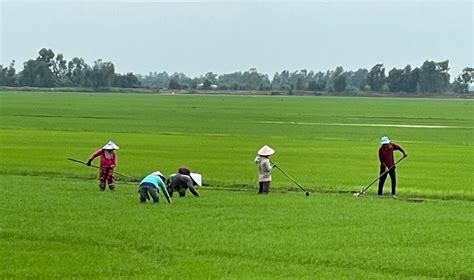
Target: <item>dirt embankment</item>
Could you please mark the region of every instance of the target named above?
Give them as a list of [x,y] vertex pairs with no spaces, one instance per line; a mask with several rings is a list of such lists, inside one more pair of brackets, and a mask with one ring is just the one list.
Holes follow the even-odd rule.
[[355,92],[338,92],[316,91],[294,91],[290,92],[287,90],[218,90],[203,90],[199,89],[193,90],[177,90],[167,89],[145,88],[77,88],[73,87],[49,88],[27,87],[0,87],[0,91],[4,91],[57,92],[91,92],[130,93],[166,94],[198,94],[221,95],[251,95],[274,96],[349,96],[372,97],[393,97],[416,98],[449,98],[470,99],[474,99],[474,92],[470,92],[469,94],[447,93],[415,93],[417,94],[400,92],[395,93],[391,92],[363,92],[359,91]]

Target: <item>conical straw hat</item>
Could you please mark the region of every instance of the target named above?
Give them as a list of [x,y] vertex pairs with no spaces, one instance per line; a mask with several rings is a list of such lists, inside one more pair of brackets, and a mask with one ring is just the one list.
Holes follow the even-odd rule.
[[266,145],[263,146],[263,147],[258,150],[257,154],[261,156],[270,156],[274,154],[275,152],[275,150],[270,147]]
[[163,180],[164,182],[165,178],[164,176],[160,171],[156,171],[152,173],[153,175],[161,177]]
[[202,186],[202,175],[197,173],[190,173],[190,176],[191,178],[194,182],[195,183],[199,186]]
[[109,150],[118,150],[119,148],[116,144],[111,141],[110,141],[105,145],[104,145],[102,149]]

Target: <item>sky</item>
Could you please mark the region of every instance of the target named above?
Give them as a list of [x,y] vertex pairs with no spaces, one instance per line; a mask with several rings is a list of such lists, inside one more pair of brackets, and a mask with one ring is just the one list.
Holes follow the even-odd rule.
[[402,68],[409,64],[413,67],[420,67],[425,60],[443,61],[449,59],[452,77],[457,75],[467,66],[473,67],[474,47],[473,1],[430,0],[414,1],[394,1],[390,0],[368,1],[347,0],[343,1],[206,1],[113,1],[107,0],[85,1],[52,0],[46,1],[0,0],[0,64],[5,66],[15,59],[17,71],[21,70],[23,62],[38,56],[38,51],[44,47],[63,54],[67,60],[80,56],[91,66],[96,59],[114,62],[116,72],[142,74],[166,71],[170,73],[181,72],[192,78],[210,72],[220,74],[246,70],[253,68],[272,77],[275,72],[303,70],[326,71],[341,66],[346,70],[369,69],[377,63],[383,63],[388,72],[393,67]]

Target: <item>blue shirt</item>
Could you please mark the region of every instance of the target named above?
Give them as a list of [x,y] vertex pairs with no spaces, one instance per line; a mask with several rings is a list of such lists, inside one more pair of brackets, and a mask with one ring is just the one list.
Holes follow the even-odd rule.
[[165,184],[160,176],[152,174],[150,174],[144,178],[140,183],[141,186],[144,183],[148,184],[152,184],[156,189],[160,188],[166,197],[169,197],[169,194],[165,185]]

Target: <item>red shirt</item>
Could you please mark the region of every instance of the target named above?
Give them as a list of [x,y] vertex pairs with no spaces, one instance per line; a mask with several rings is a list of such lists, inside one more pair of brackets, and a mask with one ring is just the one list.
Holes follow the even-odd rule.
[[398,150],[404,153],[403,149],[398,145],[394,143],[390,143],[388,144],[384,144],[380,147],[378,152],[379,154],[379,158],[381,165],[382,169],[386,167],[391,168],[394,164],[394,160],[393,151]]
[[116,165],[116,157],[114,152],[113,151],[111,152],[110,153],[105,150],[100,149],[92,154],[90,158],[91,159],[93,159],[99,156],[100,156],[100,168],[114,168]]

